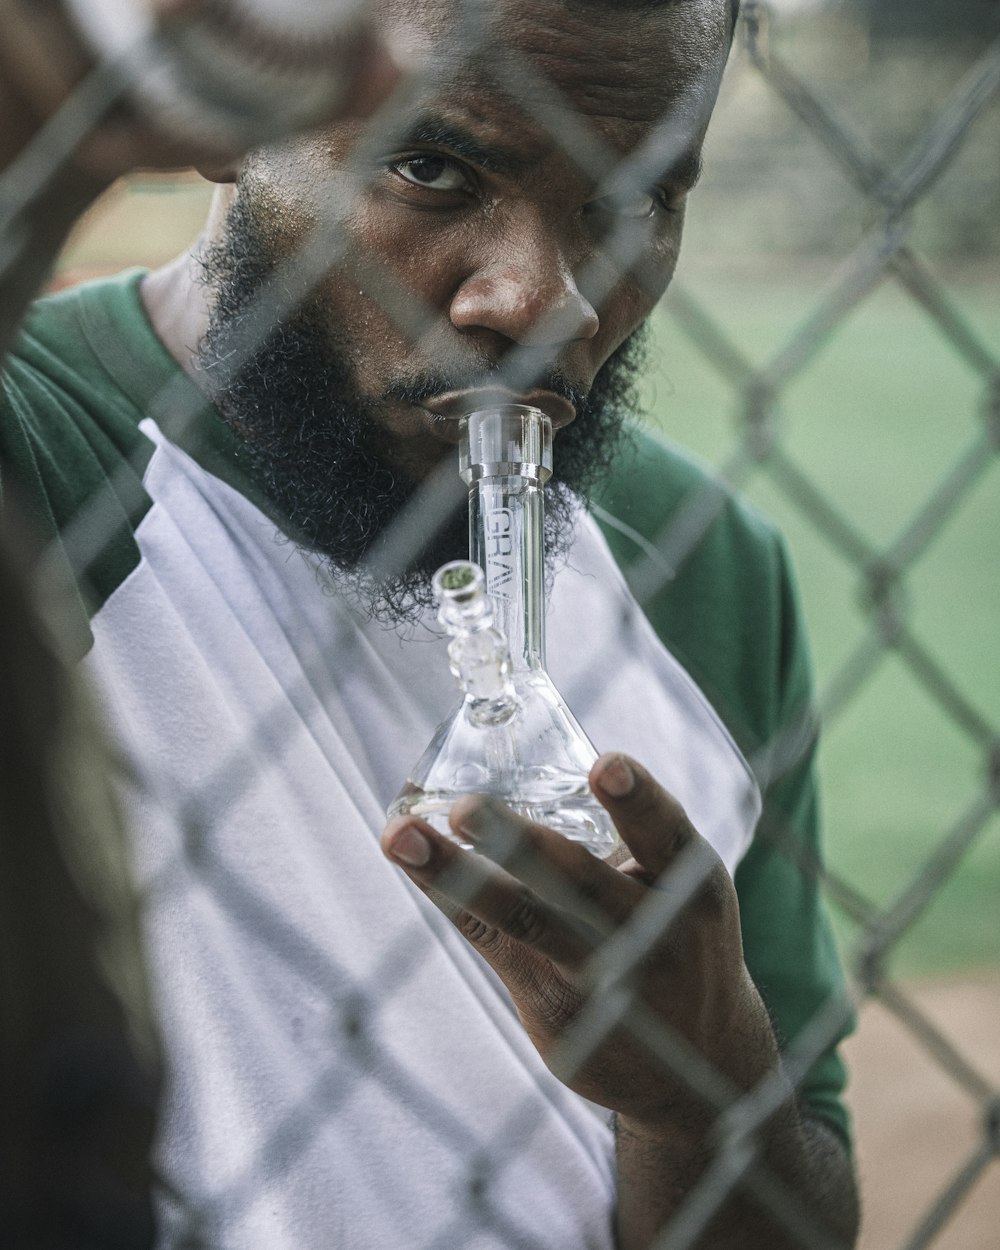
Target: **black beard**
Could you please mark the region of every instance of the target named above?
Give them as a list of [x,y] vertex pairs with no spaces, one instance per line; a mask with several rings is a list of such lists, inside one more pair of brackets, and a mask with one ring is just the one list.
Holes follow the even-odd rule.
[[[199,364],[212,385],[212,398],[222,418],[239,435],[241,468],[284,519],[291,535],[303,547],[325,557],[335,582],[352,590],[373,617],[392,622],[417,619],[431,602],[430,576],[444,561],[468,557],[468,523],[465,508],[457,508],[404,571],[373,574],[392,525],[417,488],[379,453],[383,435],[377,417],[377,404],[360,396],[347,347],[331,337],[336,320],[320,294],[311,296],[279,324],[237,370],[228,363],[240,340],[240,324],[275,270],[274,247],[241,194],[236,195],[221,241],[203,250],[200,263],[212,300],[209,328],[199,348]],[[536,381],[573,402],[578,416],[555,438],[554,473],[545,491],[545,541],[550,570],[570,546],[579,502],[606,476],[621,442],[625,416],[636,411],[635,382],[645,359],[646,337],[643,327],[627,339],[600,370],[587,396],[579,394],[554,370]],[[482,380],[482,368],[474,379],[425,373],[392,386],[387,397],[419,403],[429,397]]]

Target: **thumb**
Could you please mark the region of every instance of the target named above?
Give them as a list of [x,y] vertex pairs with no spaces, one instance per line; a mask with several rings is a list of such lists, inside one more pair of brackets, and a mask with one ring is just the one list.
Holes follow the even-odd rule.
[[640,866],[655,877],[662,873],[683,848],[699,837],[679,802],[632,758],[620,753],[609,753],[601,756],[592,767],[589,779],[595,795],[608,811],[622,839]]

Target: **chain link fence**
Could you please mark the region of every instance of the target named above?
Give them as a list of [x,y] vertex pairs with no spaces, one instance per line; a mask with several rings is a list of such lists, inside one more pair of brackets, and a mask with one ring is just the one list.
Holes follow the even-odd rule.
[[[933,1019],[893,974],[894,955],[977,844],[997,836],[1000,754],[995,704],[969,690],[913,619],[909,590],[949,523],[995,469],[1000,432],[1000,354],[913,243],[918,209],[987,121],[994,124],[1000,91],[1000,43],[980,48],[939,110],[903,158],[884,162],[781,46],[782,16],[751,0],[745,3],[716,124],[725,127],[737,83],[752,79],[796,118],[813,149],[823,153],[866,205],[864,233],[839,253],[832,277],[819,290],[806,286],[805,309],[763,358],[741,341],[682,271],[661,311],[666,341],[688,340],[713,378],[708,387],[735,420],[735,442],[719,468],[722,479],[739,489],[763,480],[850,573],[864,613],[864,634],[833,664],[821,664],[820,714],[830,732],[845,721],[891,655],[979,759],[979,779],[931,836],[928,852],[898,875],[887,901],[871,897],[864,881],[811,860],[798,863],[800,872],[820,874],[831,905],[848,920],[845,953],[859,1001],[876,998],[960,1091],[980,1129],[966,1157],[943,1164],[930,1193],[889,1250],[948,1244],[949,1228],[984,1175],[996,1180],[1000,1135],[1000,1093],[995,1075],[969,1053],[962,1037]],[[485,1135],[472,1134],[433,1084],[400,1060],[386,1023],[421,975],[426,920],[420,917],[369,958],[331,961],[329,949],[275,908],[265,879],[256,883],[236,867],[214,831],[232,797],[299,744],[285,698],[260,702],[237,753],[206,751],[204,770],[168,794],[159,761],[115,760],[124,788],[167,812],[181,832],[178,854],[161,856],[144,874],[139,912],[194,881],[225,924],[308,994],[329,1003],[329,1044],[349,1064],[329,1066],[265,1134],[248,1125],[245,1164],[197,1205],[180,1191],[165,1200],[175,1245],[211,1247],[212,1229],[252,1204],[264,1178],[270,1186],[323,1139],[354,1096],[352,1081],[376,1074],[384,1095],[425,1136],[448,1139],[465,1164],[456,1182],[454,1211],[443,1214],[433,1247],[454,1250],[470,1213],[501,1245],[546,1246],[545,1232],[518,1221],[494,1195],[537,1129],[534,1094],[509,1099]],[[975,381],[977,410],[921,500],[896,522],[889,541],[874,541],[815,467],[797,456],[791,432],[803,418],[796,390],[850,319],[892,281],[926,316]],[[745,1189],[805,1248],[838,1245],[756,1152],[755,1135],[784,1096],[776,1081],[741,1094],[636,998],[635,975],[707,875],[706,864],[694,855],[679,863],[647,904],[592,953],[585,972],[591,994],[551,1063],[561,1075],[577,1072],[609,1036],[623,1029],[718,1113],[712,1161],[656,1243],[665,1250],[695,1246],[728,1196]],[[353,209],[349,196],[318,222],[290,260],[266,282],[224,353],[232,375],[306,297],[346,246],[341,225]],[[624,571],[638,604],[647,604],[683,571],[727,504],[713,483],[686,496],[652,545]],[[494,73],[584,171],[607,168],[598,143],[545,82],[522,64],[497,56]],[[405,566],[426,535],[454,510],[458,491],[449,469],[416,494],[379,557],[381,573]],[[110,538],[107,494],[89,502],[64,532],[60,554],[79,569],[93,568]],[[848,1005],[835,997],[804,1027],[784,1054],[787,1073],[799,1080],[844,1028]],[[428,341],[435,318],[373,264],[363,274],[399,329],[413,342]],[[810,727],[795,722],[749,761],[762,777],[793,769],[810,750]],[[151,395],[147,413],[174,436],[196,418],[200,399],[179,379]],[[690,132],[668,117],[626,173],[634,186],[684,147]],[[360,638],[347,618],[332,614],[328,632],[314,643],[347,667]],[[365,150],[390,148],[400,116],[390,102],[365,132]],[[516,391],[532,386],[537,360],[524,350],[505,359],[503,378]],[[482,6],[470,4],[455,43],[471,50],[488,38]],[[620,273],[637,261],[633,234],[626,229],[607,243]],[[542,870],[500,835],[494,856],[531,874]],[[70,148],[80,133],[77,116],[52,141]],[[597,302],[611,290],[605,274],[585,278]],[[699,100],[677,112],[696,128]],[[589,692],[582,684],[576,693],[584,714]],[[35,170],[21,170],[25,195]],[[978,918],[996,931],[996,912]],[[558,903],[560,882],[544,882]],[[479,889],[460,878],[454,892]],[[695,195],[690,214],[708,210]],[[292,705],[304,691],[287,689]]]
[[[906,150],[887,163],[876,154],[928,104],[918,91],[879,97],[871,85],[900,73],[899,59],[873,57],[852,82],[865,104],[865,88],[885,110],[874,117],[845,104],[842,81],[824,92],[807,64],[799,66],[782,45],[782,20],[764,4],[745,5],[741,51],[728,72],[745,89],[738,100],[756,123],[799,124],[783,151],[796,151],[802,172],[789,214],[804,219],[789,249],[810,275],[807,311],[777,333],[763,356],[746,346],[721,315],[681,278],[664,303],[669,330],[688,336],[698,356],[724,385],[734,433],[725,452],[722,438],[701,440],[725,479],[740,489],[755,485],[797,519],[807,552],[811,532],[851,576],[843,582],[866,624],[824,654],[820,711],[829,737],[843,720],[852,734],[851,707],[867,694],[890,655],[936,710],[938,743],[957,729],[979,763],[962,771],[966,793],[921,855],[901,860],[888,898],[873,896],[863,877],[841,875],[834,866],[823,875],[834,907],[851,920],[842,930],[858,993],[879,1001],[961,1094],[972,1148],[920,1177],[936,1187],[925,1208],[880,1223],[880,1234],[903,1246],[984,1244],[996,1220],[997,1088],[994,1055],[968,1052],[962,1018],[931,1017],[892,975],[896,954],[975,845],[996,839],[997,722],[995,693],[989,682],[976,688],[939,649],[941,628],[925,632],[917,625],[920,564],[982,484],[996,482],[998,327],[964,304],[968,271],[938,249],[931,259],[921,252],[920,206],[967,150],[977,151],[977,169],[991,187],[980,206],[985,224],[996,201],[997,92],[1000,81],[1000,44],[966,49],[965,61],[951,62],[952,88]],[[811,419],[796,382],[820,363],[847,322],[891,282],[948,347],[967,373],[974,420],[961,423],[950,406],[936,417],[945,429],[939,470],[915,504],[891,513],[892,537],[872,540],[872,513],[857,515],[823,476],[829,469],[801,439],[792,451],[794,426]],[[754,191],[782,173],[778,154],[766,159],[767,139],[754,143],[746,124],[737,132],[746,148],[721,153],[730,159],[715,197],[746,198],[759,213]],[[713,520],[713,502],[708,498],[691,505],[692,524],[664,536],[667,569],[676,565]],[[989,1187],[981,1218],[960,1242],[949,1242],[951,1222],[979,1181]],[[976,546],[981,577],[995,583],[995,533],[964,531],[963,540]],[[855,456],[878,455],[879,423],[892,399],[882,391],[869,399],[871,447],[859,439]],[[633,575],[641,597],[664,575],[659,552]],[[830,39],[858,54],[858,23],[845,22]],[[901,1181],[903,1168],[869,1159],[883,1187]],[[982,914],[988,960],[998,950],[996,920]],[[718,229],[704,243],[700,268],[711,276]],[[832,171],[861,195],[861,209],[840,189],[831,194]],[[788,258],[770,237],[767,264],[787,270]],[[852,359],[845,353],[825,376],[844,381]],[[831,276],[816,282],[815,254],[827,252]],[[891,459],[906,475],[908,446],[900,439]],[[942,50],[936,46],[908,67],[931,66]],[[980,1002],[995,1022],[996,986]],[[885,767],[878,744],[871,742],[873,774]],[[848,789],[858,777],[830,775],[830,784]],[[996,265],[988,243],[973,261]],[[986,882],[985,901],[997,896],[996,876]],[[872,1206],[892,1207],[891,1199],[872,1193]],[[758,177],[738,181],[757,157]],[[887,344],[882,372],[895,378]],[[771,106],[751,107],[764,87]],[[821,181],[821,193],[804,187],[810,177]],[[886,1103],[881,1112],[888,1118],[900,1110]],[[824,417],[836,420],[836,399]]]

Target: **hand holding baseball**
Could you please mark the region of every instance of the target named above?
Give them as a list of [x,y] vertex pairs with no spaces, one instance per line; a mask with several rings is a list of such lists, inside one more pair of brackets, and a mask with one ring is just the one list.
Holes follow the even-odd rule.
[[374,36],[364,0],[0,0],[5,35],[0,57],[3,87],[23,120],[21,143],[96,73],[105,75],[113,102],[80,149],[78,161],[97,176],[111,178],[135,166],[172,167],[234,157],[259,144],[346,114],[367,115],[388,93],[399,74],[386,49]]

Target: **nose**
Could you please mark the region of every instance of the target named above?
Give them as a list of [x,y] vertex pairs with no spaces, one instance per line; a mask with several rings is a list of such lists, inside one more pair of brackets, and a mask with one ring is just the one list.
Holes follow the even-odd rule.
[[512,222],[499,238],[492,239],[489,254],[464,278],[453,295],[449,310],[451,323],[462,332],[488,331],[523,346],[546,347],[595,338],[601,324],[597,312],[579,288],[571,266],[558,242],[538,224]]

